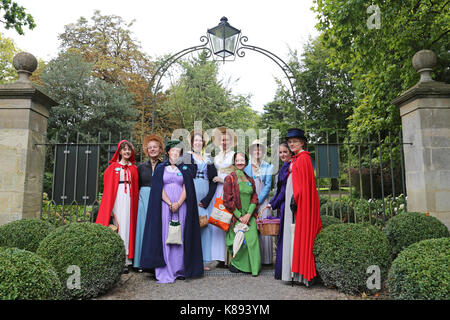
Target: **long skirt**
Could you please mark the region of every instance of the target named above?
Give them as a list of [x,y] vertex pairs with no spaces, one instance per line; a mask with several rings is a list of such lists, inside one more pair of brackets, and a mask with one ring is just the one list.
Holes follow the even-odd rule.
[[[272,236],[264,236],[259,233],[259,240],[261,260],[261,264],[273,264],[273,241]],[[256,191],[258,193],[265,187],[260,178],[254,179],[255,183]],[[264,208],[269,202],[268,196],[260,205],[259,203],[259,208]],[[264,210],[261,215],[262,218],[266,218],[269,214],[271,210]]]
[[[185,221],[187,209],[186,202],[183,202],[177,213],[171,213],[168,204],[162,201],[161,213],[163,250],[163,255],[166,266],[158,268],[155,268],[155,275],[158,283],[171,283],[175,281],[177,277],[184,277],[184,243],[180,245],[176,244],[165,244],[168,234],[169,224],[171,220],[177,220],[181,223],[182,237],[184,241],[184,235]],[[183,178],[175,173],[171,173],[166,170],[164,177],[164,190],[172,203],[179,201],[183,186]]]
[[[212,236],[213,228],[218,228],[208,224],[206,227],[201,228],[201,241],[203,258],[203,262],[206,263],[212,261],[211,256],[211,240]],[[209,180],[201,178],[195,178],[194,182],[196,193],[197,201],[199,202],[208,194],[209,186]],[[212,208],[214,204],[212,200],[207,208],[198,207],[199,216],[210,216]]]
[[[235,256],[230,262],[234,267],[243,272],[250,273],[255,276],[257,276],[261,269],[261,265],[260,248],[257,229],[256,218],[252,216],[248,223],[249,229],[248,231],[244,233],[244,241]],[[235,236],[234,227],[230,226],[230,229],[227,234],[226,239],[226,243],[229,252],[231,256],[233,252],[233,245]],[[238,223],[239,221],[235,222]]]
[[151,187],[146,186],[140,188],[139,197],[138,211],[137,216],[136,226],[135,245],[133,265],[136,268],[140,268],[140,259],[142,248],[142,243],[145,225],[147,214],[148,205]]
[[[225,262],[226,248],[226,243],[225,239],[226,235],[226,232],[219,228],[210,224],[209,226],[207,227],[211,229],[211,261],[216,260]],[[216,198],[222,196],[223,188],[223,183],[218,183],[215,195],[211,201],[213,207]],[[227,175],[220,175],[224,178]]]
[[113,209],[114,220],[114,225],[118,227],[118,233],[121,238],[124,242],[125,249],[126,253],[126,265],[131,265],[132,263],[131,259],[128,259],[129,250],[130,226],[130,207],[131,203],[130,196],[130,188],[126,188],[129,190],[125,194],[125,184],[119,184]]
[[293,214],[290,208],[291,199],[293,195],[292,175],[289,175],[287,182],[286,188],[285,207],[284,212],[283,235],[282,262],[282,269],[281,280],[285,281],[289,281],[300,282],[305,284],[309,284],[307,280],[303,278],[303,276],[297,273],[292,273],[292,261],[293,253],[292,253],[294,241],[298,241],[294,236],[294,228],[295,224],[293,221]]

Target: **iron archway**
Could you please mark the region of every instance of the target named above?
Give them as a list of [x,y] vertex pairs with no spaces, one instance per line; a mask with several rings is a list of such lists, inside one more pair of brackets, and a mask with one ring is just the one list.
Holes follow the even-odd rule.
[[[200,39],[201,44],[186,48],[172,55],[165,60],[163,62],[157,69],[153,75],[149,83],[149,86],[152,99],[152,134],[154,132],[156,101],[155,97],[160,87],[160,83],[164,75],[171,65],[187,54],[201,50],[206,50],[208,58],[214,55],[213,50],[209,47],[210,43],[210,38],[206,36],[201,36]],[[294,124],[298,123],[296,115],[297,111],[297,102],[296,91],[292,79],[295,79],[293,70],[278,56],[266,49],[256,46],[247,44],[248,38],[247,36],[241,36],[239,32],[238,44],[239,44],[232,56],[245,57],[245,50],[251,50],[262,54],[270,59],[280,67],[288,80],[290,86],[294,107]],[[144,111],[142,114],[142,123],[144,120]],[[145,95],[144,106],[147,98]],[[143,122],[142,124],[142,131],[143,129]]]

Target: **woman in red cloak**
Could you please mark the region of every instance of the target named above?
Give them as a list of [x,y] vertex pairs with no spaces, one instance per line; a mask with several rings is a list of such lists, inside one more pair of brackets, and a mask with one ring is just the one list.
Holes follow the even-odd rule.
[[119,142],[116,152],[113,157],[109,162],[110,164],[105,171],[104,176],[104,188],[96,223],[109,226],[111,222],[117,227],[117,231],[124,242],[126,254],[125,268],[124,272],[128,273],[128,266],[132,264],[132,260],[134,256],[134,249],[136,222],[139,194],[139,188],[138,171],[135,165],[135,152],[132,144],[125,139]]
[[306,138],[302,129],[293,128],[289,129],[286,137],[289,147],[294,154],[291,160],[290,174],[286,188],[286,204],[284,220],[283,241],[283,257],[282,280],[287,281],[297,281],[309,286],[316,275],[315,263],[313,253],[313,249],[315,237],[320,231],[322,227],[320,216],[320,205],[315,183],[315,177],[310,154],[306,149]]

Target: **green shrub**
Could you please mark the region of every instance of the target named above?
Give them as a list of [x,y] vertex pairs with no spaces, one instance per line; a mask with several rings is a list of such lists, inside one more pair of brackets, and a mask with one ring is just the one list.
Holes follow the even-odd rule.
[[41,241],[51,232],[56,228],[53,225],[45,221],[38,219],[23,219],[8,223],[4,225],[0,226],[0,247],[14,247],[32,252],[36,251]]
[[17,248],[10,248],[0,247],[0,300],[49,300],[58,299],[61,288],[61,284],[56,272],[50,263],[35,253]]
[[83,223],[74,223],[59,227],[42,241],[37,251],[38,254],[47,259],[52,263],[62,282],[67,283],[68,278],[73,274],[67,269],[71,266],[77,266],[80,271],[81,279],[80,288],[69,288],[65,286],[62,293],[63,299],[89,299],[105,292],[114,286],[120,278],[124,268],[125,260],[125,250],[124,243],[120,236],[109,228],[101,225],[88,222]]
[[399,214],[390,219],[386,224],[384,231],[390,243],[394,257],[402,250],[412,244],[422,240],[445,237],[449,237],[450,235],[447,227],[435,217],[429,216],[423,213],[413,212],[408,212]]
[[341,220],[345,222],[354,222],[354,211],[347,201],[348,200],[344,200],[342,201],[329,201],[321,205],[320,211],[321,215],[323,215],[332,216]]
[[335,224],[339,224],[343,222],[337,218],[330,216],[322,215],[320,216],[322,224],[322,228],[325,228],[329,226]]
[[390,294],[393,299],[406,300],[413,300],[417,299],[426,300],[450,300],[450,291],[449,287],[450,279],[450,238],[446,238],[430,239],[421,241],[413,244],[402,251],[393,262],[389,272],[387,282]]
[[317,235],[313,249],[317,271],[324,284],[331,287],[335,287],[340,291],[349,294],[358,294],[362,292],[373,293],[376,289],[369,290],[367,287],[367,281],[372,273],[367,273],[370,266],[379,266],[381,284],[386,277],[391,261],[390,247],[386,237],[382,231],[373,226],[366,224],[343,223],[331,225],[324,229]]

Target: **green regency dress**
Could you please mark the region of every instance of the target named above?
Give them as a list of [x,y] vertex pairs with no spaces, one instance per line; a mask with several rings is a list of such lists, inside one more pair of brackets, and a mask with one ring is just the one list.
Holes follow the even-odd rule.
[[[238,181],[241,204],[241,210],[236,209],[233,213],[236,218],[238,219],[247,213],[252,215],[248,223],[249,230],[243,234],[245,239],[236,255],[231,261],[231,263],[234,267],[243,272],[250,273],[255,276],[257,276],[261,269],[261,261],[259,243],[256,219],[252,214],[256,206],[255,204],[250,204],[251,197],[253,192],[253,189],[250,182],[246,182]],[[231,255],[233,254],[233,244],[235,236],[234,227],[231,225],[226,236],[226,246]],[[242,173],[237,170],[236,172],[238,176]]]

